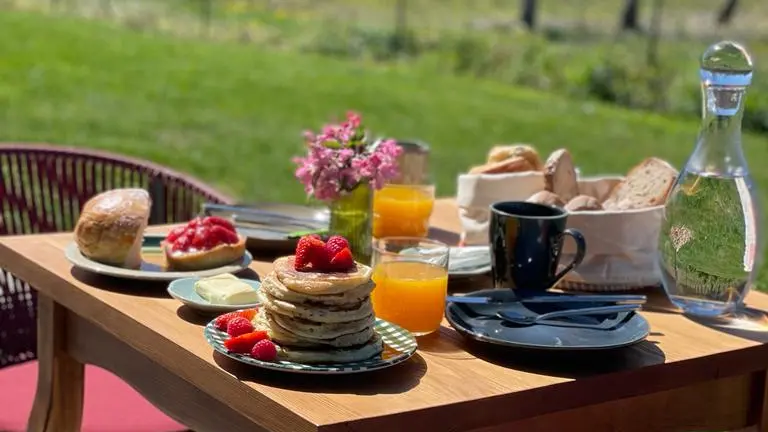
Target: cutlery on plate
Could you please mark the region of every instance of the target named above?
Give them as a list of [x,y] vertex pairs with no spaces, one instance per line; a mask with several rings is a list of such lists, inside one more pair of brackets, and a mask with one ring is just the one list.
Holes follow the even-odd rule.
[[588,324],[572,321],[572,322],[557,320],[553,320],[554,318],[579,317],[590,315],[606,315],[639,310],[639,305],[628,305],[619,305],[584,308],[557,311],[540,314],[523,314],[512,310],[500,311],[496,313],[496,316],[506,321],[521,325],[532,325],[536,324],[573,326],[584,327],[593,327],[601,323]]
[[265,211],[251,208],[216,204],[204,204],[204,212],[209,213],[224,213],[228,214],[237,222],[260,224],[305,227],[312,229],[317,229],[322,227],[327,221],[316,219],[295,217],[290,215]]
[[505,299],[482,296],[447,296],[447,302],[470,304],[494,304],[517,303],[610,303],[633,304],[644,304],[647,299],[645,295],[574,295],[572,296],[538,296],[514,298]]

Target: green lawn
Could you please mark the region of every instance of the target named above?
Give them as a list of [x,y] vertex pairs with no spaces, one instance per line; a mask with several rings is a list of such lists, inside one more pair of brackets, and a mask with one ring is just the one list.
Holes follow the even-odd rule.
[[[400,138],[419,138],[433,145],[433,168],[440,196],[455,193],[455,176],[483,158],[492,143],[519,141],[532,142],[545,154],[558,147],[568,147],[584,173],[622,173],[648,155],[659,155],[679,166],[692,149],[698,123],[561,98],[557,96],[491,82],[431,74],[405,66],[373,66],[304,55],[268,51],[252,46],[178,39],[151,33],[140,34],[101,23],[31,14],[4,12],[0,17],[0,137],[4,141],[41,141],[99,148],[150,159],[197,176],[223,190],[248,200],[303,201],[302,187],[293,179],[291,157],[302,151],[301,131],[320,127],[327,118],[342,116],[347,109],[358,109],[374,132]],[[768,160],[768,137],[746,136],[745,146],[758,188],[768,193],[768,172],[762,169]]]

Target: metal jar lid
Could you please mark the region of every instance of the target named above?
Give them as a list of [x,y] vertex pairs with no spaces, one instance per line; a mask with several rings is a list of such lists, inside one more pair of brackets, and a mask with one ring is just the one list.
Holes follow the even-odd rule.
[[399,176],[390,182],[394,184],[425,184],[429,183],[429,155],[430,151],[429,146],[425,143],[417,141],[401,141],[399,140],[395,142],[404,150],[398,158],[398,163],[400,172]]

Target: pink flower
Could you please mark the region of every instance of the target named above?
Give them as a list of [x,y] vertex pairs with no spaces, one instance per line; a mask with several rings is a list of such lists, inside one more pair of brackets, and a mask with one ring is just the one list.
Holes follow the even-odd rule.
[[385,183],[398,175],[397,159],[402,150],[394,140],[389,139],[372,146],[366,142],[360,114],[348,112],[346,121],[339,125],[333,124],[324,126],[321,134],[316,135],[311,132],[305,132],[308,148],[306,157],[298,157],[293,160],[297,165],[295,175],[303,185],[307,194],[321,200],[335,200],[342,194],[353,189],[363,183],[369,183],[376,189],[380,189]]

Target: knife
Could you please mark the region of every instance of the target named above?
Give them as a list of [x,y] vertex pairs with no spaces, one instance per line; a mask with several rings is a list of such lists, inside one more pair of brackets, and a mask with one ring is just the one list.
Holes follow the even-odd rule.
[[572,296],[539,296],[516,298],[505,300],[491,297],[479,296],[448,296],[446,302],[469,304],[494,304],[517,303],[584,303],[588,302],[601,303],[643,304],[647,301],[646,296],[642,295],[576,295]]
[[206,203],[204,206],[204,212],[209,213],[222,213],[229,214],[232,219],[236,222],[284,226],[290,226],[303,227],[309,229],[318,229],[327,226],[327,221],[307,218],[299,218],[284,214],[265,211],[251,208],[236,206],[232,206]]

